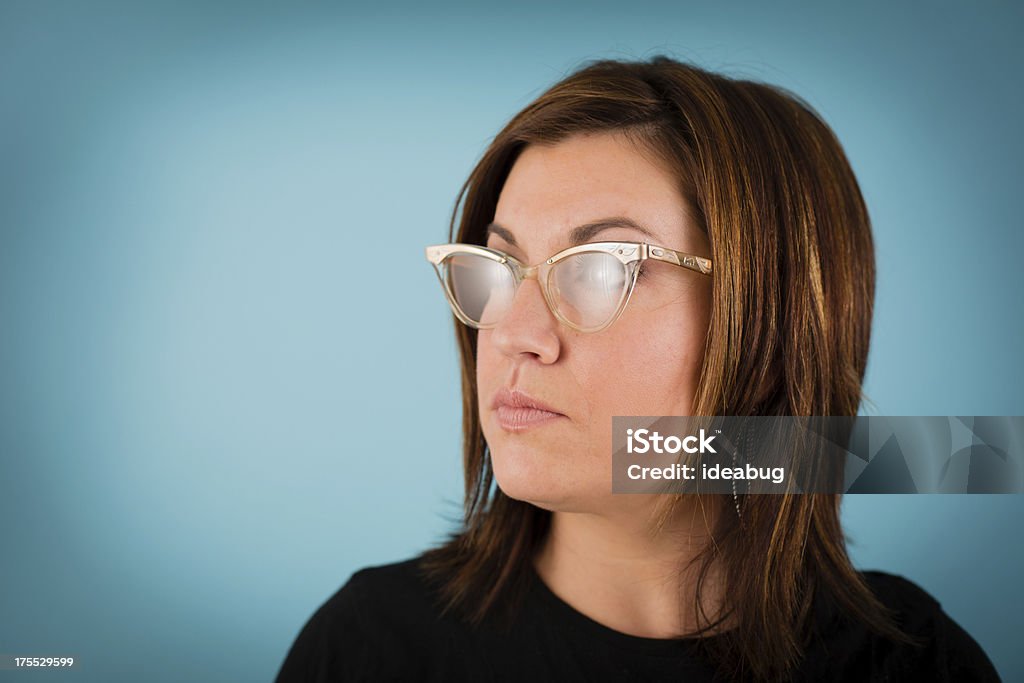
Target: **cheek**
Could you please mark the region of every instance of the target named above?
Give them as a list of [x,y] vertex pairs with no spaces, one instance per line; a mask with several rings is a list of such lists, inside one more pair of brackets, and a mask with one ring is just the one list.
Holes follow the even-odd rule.
[[497,344],[492,341],[494,334],[493,330],[477,330],[476,359],[477,373],[484,372],[493,374],[500,369],[503,365],[507,365],[508,360],[500,350]]
[[588,364],[588,376],[581,382],[591,402],[593,417],[603,423],[615,415],[657,415],[690,414],[703,360],[704,338],[693,333],[695,328],[682,319],[674,321],[662,319],[659,324],[633,328],[632,334],[602,349],[595,349],[594,362]]
[[479,331],[477,340],[476,367],[476,377],[479,401],[482,408],[485,399],[498,387],[493,386],[498,369],[497,356],[490,341],[490,331]]

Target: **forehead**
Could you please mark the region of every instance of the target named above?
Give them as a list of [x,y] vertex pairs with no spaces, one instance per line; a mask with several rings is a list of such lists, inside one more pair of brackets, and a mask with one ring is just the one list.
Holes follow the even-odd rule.
[[655,242],[676,249],[693,246],[694,236],[685,202],[680,191],[679,180],[662,164],[642,152],[621,133],[604,133],[595,135],[575,136],[554,145],[529,145],[522,152],[513,166],[499,197],[494,222],[511,232],[520,248],[535,260],[568,246],[573,228],[615,217],[628,219],[646,228],[650,235],[624,227],[615,227],[602,231],[589,241],[619,239]]

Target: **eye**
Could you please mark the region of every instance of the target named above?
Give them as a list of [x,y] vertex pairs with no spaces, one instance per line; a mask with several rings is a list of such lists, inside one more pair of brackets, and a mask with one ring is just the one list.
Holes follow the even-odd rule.
[[570,262],[572,266],[573,277],[575,281],[586,281],[594,278],[594,269],[589,266],[588,261],[585,254],[579,254],[570,258]]

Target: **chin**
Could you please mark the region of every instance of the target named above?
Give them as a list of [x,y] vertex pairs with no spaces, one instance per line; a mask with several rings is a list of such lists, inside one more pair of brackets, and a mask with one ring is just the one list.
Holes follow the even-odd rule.
[[521,460],[513,464],[495,456],[492,462],[496,483],[503,493],[513,499],[523,501],[549,511],[579,512],[597,508],[600,499],[610,494],[610,482],[606,488],[601,489],[592,482],[572,478],[572,471],[545,467],[532,467]]

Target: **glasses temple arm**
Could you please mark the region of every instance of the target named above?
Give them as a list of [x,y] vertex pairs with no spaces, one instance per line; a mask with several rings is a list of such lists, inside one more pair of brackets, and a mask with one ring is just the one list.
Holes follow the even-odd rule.
[[681,252],[666,248],[653,246],[649,246],[647,251],[649,258],[677,265],[708,275],[712,274],[712,261],[706,258]]

